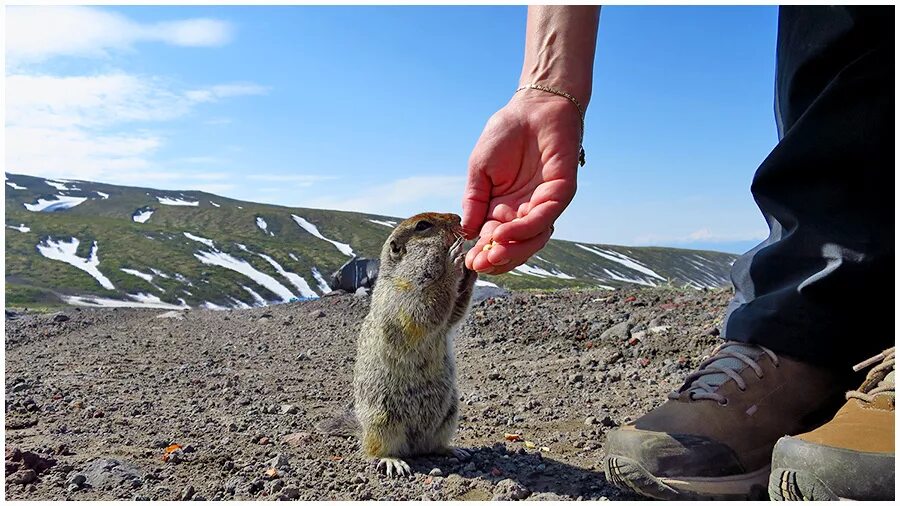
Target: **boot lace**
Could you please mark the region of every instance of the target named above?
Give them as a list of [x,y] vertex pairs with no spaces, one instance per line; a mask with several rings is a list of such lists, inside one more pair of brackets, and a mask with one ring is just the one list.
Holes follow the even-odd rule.
[[895,348],[892,347],[875,356],[868,359],[853,367],[853,371],[858,371],[870,366],[879,361],[882,362],[871,370],[870,370],[863,384],[858,390],[849,391],[845,394],[847,399],[855,398],[867,403],[872,403],[877,395],[881,394],[888,395],[893,398],[895,395],[894,374],[893,376],[895,361]]
[[[724,396],[716,392],[720,386],[730,379],[735,381],[741,391],[745,391],[747,387],[745,380],[740,376],[740,371],[744,369],[743,364],[751,368],[758,378],[762,379],[765,375],[757,360],[764,354],[768,356],[777,368],[779,364],[779,360],[775,353],[769,349],[762,346],[732,341],[728,341],[717,347],[709,358],[705,360],[698,366],[698,370],[687,376],[682,387],[668,394],[668,398],[673,400],[679,399],[686,390],[691,400],[713,400],[724,406],[728,401]],[[747,354],[756,352],[755,358]]]

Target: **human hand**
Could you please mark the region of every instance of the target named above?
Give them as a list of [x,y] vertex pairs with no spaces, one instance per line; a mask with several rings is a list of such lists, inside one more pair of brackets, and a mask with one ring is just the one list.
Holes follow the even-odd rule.
[[[578,110],[568,99],[536,90],[523,90],[489,120],[470,157],[467,183],[462,204],[463,213],[462,226],[467,239],[479,235],[479,240],[466,256],[466,267],[483,274],[503,274],[524,263],[547,243],[553,231],[553,224],[575,196],[581,122]],[[485,252],[483,246],[493,242],[497,243]]]

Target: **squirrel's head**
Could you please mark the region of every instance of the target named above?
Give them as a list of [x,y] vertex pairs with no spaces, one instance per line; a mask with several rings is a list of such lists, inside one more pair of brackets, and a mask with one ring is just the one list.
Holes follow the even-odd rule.
[[459,256],[465,253],[461,246],[464,240],[461,225],[461,218],[456,214],[431,212],[418,214],[400,223],[394,230],[382,248],[379,278],[390,278],[398,286],[408,283],[411,288],[427,286],[442,278],[450,267],[459,267]]

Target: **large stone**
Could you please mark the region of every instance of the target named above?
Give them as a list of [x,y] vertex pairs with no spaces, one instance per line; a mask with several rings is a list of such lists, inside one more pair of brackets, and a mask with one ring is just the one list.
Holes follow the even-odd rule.
[[127,484],[131,486],[140,486],[142,473],[140,469],[130,463],[108,458],[101,458],[89,462],[81,472],[86,478],[85,483],[95,489],[112,489]]
[[630,335],[630,331],[633,326],[631,323],[626,321],[614,325],[605,330],[600,336],[600,340],[616,339],[621,341],[627,339]]

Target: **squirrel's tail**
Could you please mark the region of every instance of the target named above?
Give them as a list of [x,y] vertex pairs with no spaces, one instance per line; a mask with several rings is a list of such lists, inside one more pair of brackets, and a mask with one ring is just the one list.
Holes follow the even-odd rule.
[[352,436],[361,434],[361,426],[351,405],[338,415],[318,423],[315,427],[318,432],[329,435],[342,436]]

